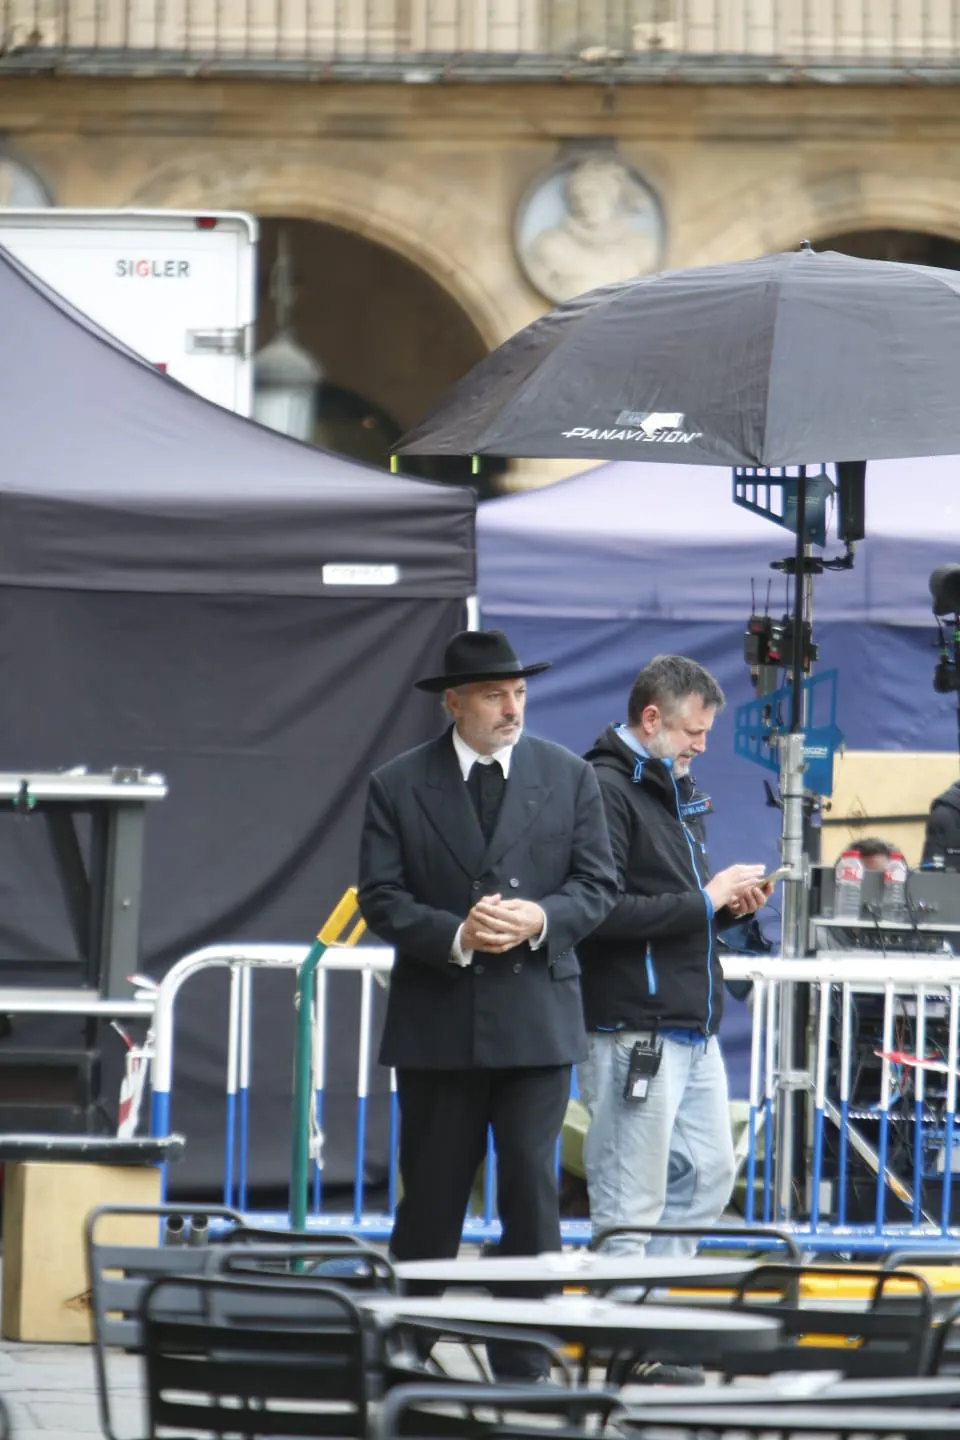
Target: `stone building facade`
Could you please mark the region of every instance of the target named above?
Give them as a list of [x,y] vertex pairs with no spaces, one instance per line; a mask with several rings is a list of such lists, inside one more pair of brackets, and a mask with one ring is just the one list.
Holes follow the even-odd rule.
[[[222,46],[187,54],[182,37],[136,49],[137,0],[128,0],[126,41],[81,49],[82,25],[93,23],[78,0],[73,37],[12,28],[0,56],[0,189],[35,185],[59,205],[242,209],[261,217],[265,268],[282,224],[292,245],[298,295],[297,331],[343,398],[344,448],[358,450],[366,426],[372,459],[390,436],[415,421],[457,376],[493,347],[548,308],[559,286],[614,277],[611,266],[685,267],[744,258],[810,241],[865,253],[950,263],[960,254],[960,60],[960,36],[930,35],[925,69],[897,51],[882,25],[873,51],[863,42],[852,59],[835,36],[833,51],[795,56],[724,52],[719,58],[682,52],[694,42],[668,28],[668,0],[621,0],[640,57],[567,31],[545,55],[530,20],[544,15],[543,0],[476,0],[476,9],[434,1],[432,45],[422,17],[417,51],[403,52],[386,22],[374,33],[380,0],[356,7],[354,34],[367,16],[363,55],[334,54],[320,21],[330,6],[316,0],[314,19],[294,0],[270,35],[289,44],[289,55],[260,53],[248,16],[242,55]],[[450,65],[456,35],[435,27],[465,11],[472,18],[470,64]],[[498,484],[525,484],[551,478],[547,467],[526,465]],[[725,14],[767,13],[761,0],[727,0]],[[417,21],[416,0],[390,0],[389,14]],[[577,7],[546,4],[558,27]],[[658,25],[674,50],[649,44]],[[528,45],[525,67],[507,45]],[[575,171],[585,178],[576,197],[568,182]],[[156,11],[171,26],[176,5]],[[265,296],[262,341],[270,338]],[[936,19],[936,0],[921,8]],[[340,25],[352,4],[341,0]]]

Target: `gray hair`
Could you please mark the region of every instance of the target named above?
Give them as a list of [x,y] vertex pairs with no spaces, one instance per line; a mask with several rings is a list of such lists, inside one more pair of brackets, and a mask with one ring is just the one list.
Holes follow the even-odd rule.
[[645,708],[655,704],[664,715],[671,715],[681,708],[686,700],[692,696],[699,698],[704,705],[721,711],[725,702],[723,691],[713,676],[697,662],[687,657],[674,655],[661,655],[653,658],[636,677],[628,698],[628,724],[637,725]]
[[452,720],[455,718],[450,710],[447,699],[448,690],[453,689],[457,694],[462,696],[465,692],[466,686],[450,686],[440,695],[440,705],[444,715],[447,719]]

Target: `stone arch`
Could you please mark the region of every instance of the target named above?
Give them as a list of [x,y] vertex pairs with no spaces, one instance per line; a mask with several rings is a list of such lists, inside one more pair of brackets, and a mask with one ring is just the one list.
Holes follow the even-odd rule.
[[960,241],[960,181],[930,175],[847,169],[802,177],[789,168],[760,185],[753,183],[731,197],[728,212],[737,217],[712,235],[685,264],[702,264],[751,258],[759,254],[795,249],[803,238],[816,245],[820,238],[873,230],[915,231]]
[[818,236],[814,243],[817,250],[832,250],[862,258],[901,262],[910,264],[934,266],[944,269],[960,270],[960,241],[934,232],[899,226],[885,226],[868,229],[852,231],[847,230],[831,235]]
[[289,152],[269,161],[259,158],[268,146],[236,150],[227,143],[205,152],[192,151],[188,164],[181,160],[162,162],[123,204],[179,208],[239,209],[264,217],[288,217],[330,225],[368,239],[397,254],[428,275],[467,315],[490,350],[538,314],[518,271],[514,284],[504,283],[503,249],[510,246],[498,217],[465,206],[461,191],[444,183],[443,175],[428,166],[420,169],[404,158],[391,157],[386,164],[370,145],[345,146],[333,159],[309,151]]
[[[289,216],[260,217],[258,346],[273,337],[276,323],[269,285],[281,235],[291,261],[295,298],[292,318],[297,340],[320,364],[325,375],[318,393],[314,443],[369,463],[387,465],[390,451],[403,432],[415,424],[460,377],[483,359],[489,348],[467,313],[423,268],[370,237],[336,225]],[[474,484],[482,496],[494,492],[502,461],[486,459],[475,476],[468,457],[416,457],[402,462],[405,471],[452,482]]]
[[[389,153],[389,148],[348,142],[331,147],[285,143],[273,159],[267,143],[241,146],[225,140],[192,151],[188,162],[167,159],[152,169],[125,203],[183,208],[239,209],[260,216],[265,234],[275,221],[317,225],[355,239],[358,245],[373,246],[427,279],[464,318],[480,341],[471,365],[536,315],[518,272],[515,285],[504,281],[503,248],[509,256],[509,236],[501,240],[501,219],[479,201],[474,210],[439,167],[418,167],[408,158]],[[501,461],[483,462],[477,487],[482,492],[503,468]],[[444,465],[442,478],[472,479],[468,462],[466,475],[460,465]],[[371,401],[371,417],[391,408],[376,393],[364,396]],[[421,415],[394,414],[402,429]],[[439,392],[429,395],[428,405],[439,398]],[[259,338],[269,338],[269,322]],[[451,372],[446,385],[460,377]]]

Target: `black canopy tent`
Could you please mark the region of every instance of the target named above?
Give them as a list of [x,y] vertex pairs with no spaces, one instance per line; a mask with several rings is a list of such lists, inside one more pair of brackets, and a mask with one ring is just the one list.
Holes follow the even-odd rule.
[[[116,343],[0,250],[0,669],[5,678],[0,716],[0,770],[133,765],[168,776],[170,795],[148,816],[143,967],[154,974],[203,943],[243,940],[308,941],[354,874],[365,778],[376,764],[437,732],[437,701],[413,689],[413,679],[436,670],[447,637],[465,623],[465,600],[475,589],[473,492],[389,475],[296,443],[203,401]],[[221,1173],[226,980],[220,975],[192,982],[180,1003],[173,1118],[190,1140],[178,1183],[203,1188]],[[39,979],[68,966],[75,951],[42,831],[30,821],[0,821],[0,965],[28,961]],[[251,1182],[278,1186],[287,1174],[292,982],[258,975],[255,993]],[[328,1182],[350,1178],[348,1103],[355,1087],[355,1027],[347,1015],[329,1060],[325,1156]],[[386,1164],[386,1138],[373,1135],[370,1155]]]

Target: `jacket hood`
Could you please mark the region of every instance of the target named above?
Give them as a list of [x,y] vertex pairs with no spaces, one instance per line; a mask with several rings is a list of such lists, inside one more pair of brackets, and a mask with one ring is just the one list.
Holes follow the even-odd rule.
[[627,772],[632,774],[636,760],[640,759],[617,733],[617,725],[611,724],[602,731],[584,757],[588,762],[593,763],[599,760],[610,761]]
[[[658,791],[671,802],[675,792],[671,780],[671,769],[666,763],[653,757],[645,758],[637,755],[618,734],[616,725],[609,725],[597,738],[584,758],[596,768],[615,770],[638,785],[642,780],[646,786]],[[707,814],[712,812],[712,804],[709,798],[697,785],[692,775],[688,773],[677,781],[677,793],[681,815],[685,818],[691,814]],[[957,791],[960,806],[960,782]]]
[[585,757],[588,762],[601,767],[619,770],[627,777],[638,782],[643,774],[647,780],[655,777],[663,783],[669,776],[669,767],[659,760],[640,756],[619,736],[615,725],[609,725],[598,737]]

